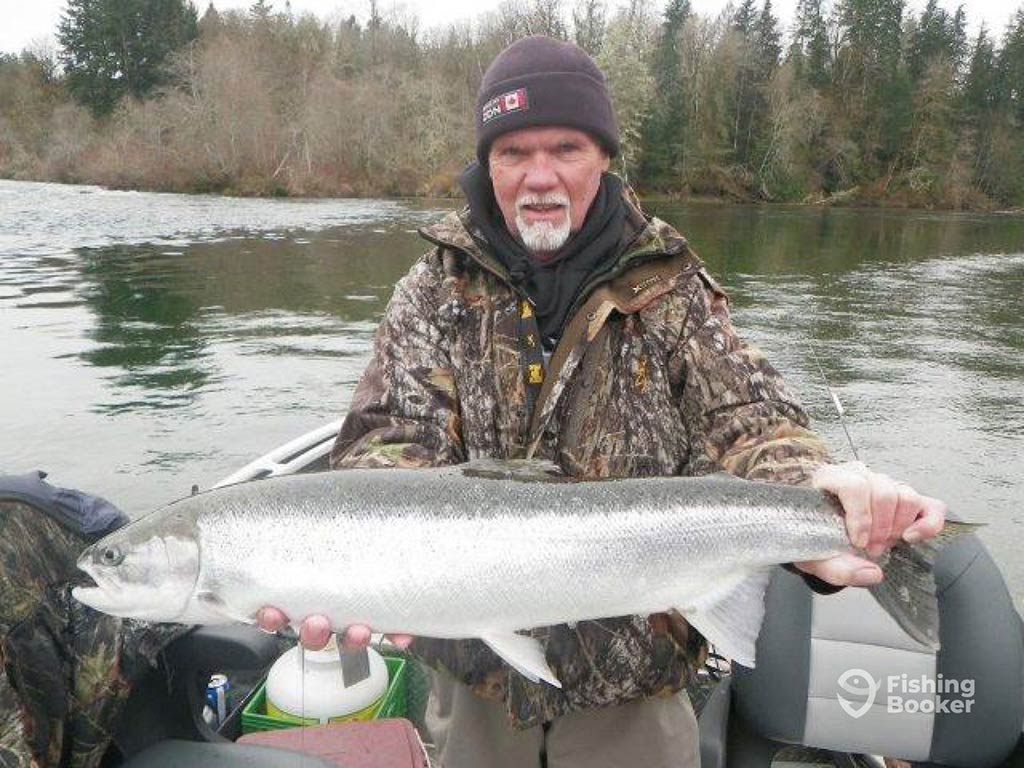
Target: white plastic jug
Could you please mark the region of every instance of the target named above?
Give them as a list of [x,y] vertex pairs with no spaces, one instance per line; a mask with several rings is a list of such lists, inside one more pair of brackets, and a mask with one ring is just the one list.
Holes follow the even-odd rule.
[[276,661],[270,670],[266,686],[268,715],[298,723],[321,723],[370,719],[379,701],[386,693],[389,680],[387,666],[382,656],[372,649],[367,649],[370,673],[367,678],[349,686],[344,685],[341,663],[336,643],[333,639],[325,649],[318,651],[305,651],[304,674],[302,657],[298,646],[289,650]]

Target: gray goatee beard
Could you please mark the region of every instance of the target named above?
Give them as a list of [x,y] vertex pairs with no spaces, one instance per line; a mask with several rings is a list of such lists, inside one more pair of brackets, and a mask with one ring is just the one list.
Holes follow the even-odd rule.
[[[566,243],[571,234],[570,201],[566,195],[559,193],[551,193],[542,195],[525,195],[516,201],[516,216],[515,220],[519,235],[527,249],[533,252],[550,253],[558,250]],[[565,212],[564,220],[557,223],[544,221],[529,223],[522,217],[522,209],[528,205],[544,205],[542,204],[563,205]]]

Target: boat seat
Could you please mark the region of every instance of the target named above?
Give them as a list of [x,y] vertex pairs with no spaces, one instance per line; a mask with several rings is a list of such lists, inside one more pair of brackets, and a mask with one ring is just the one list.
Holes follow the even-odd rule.
[[221,768],[337,768],[336,764],[322,760],[315,756],[307,754],[264,746],[247,744],[199,742],[174,739],[161,741],[137,754],[133,758],[122,764],[122,768],[202,768],[206,766]]
[[[772,755],[789,743],[841,752],[882,755],[920,763],[981,768],[1000,765],[1019,743],[1024,719],[1024,639],[1020,618],[995,563],[976,536],[966,535],[953,542],[940,554],[936,567],[940,620],[940,650],[935,652],[914,642],[877,603],[867,590],[850,588],[829,596],[813,594],[800,577],[778,568],[766,597],[766,617],[757,645],[757,669],[734,668],[732,683],[735,726],[731,726],[728,765],[746,768],[770,764]],[[896,693],[904,701],[931,701],[923,707],[935,707],[935,691],[913,692],[913,683],[925,679],[946,686],[938,698],[973,702],[967,712],[920,711],[922,704],[906,706],[906,711],[891,711],[889,696]]]
[[210,728],[201,715],[206,701],[206,686],[212,674],[228,670],[257,672],[268,668],[286,647],[286,641],[247,625],[221,626],[199,627],[171,643],[160,656],[158,665],[134,687],[119,722],[110,751],[127,764],[133,764],[136,755],[165,740],[184,740],[228,744],[231,740]]

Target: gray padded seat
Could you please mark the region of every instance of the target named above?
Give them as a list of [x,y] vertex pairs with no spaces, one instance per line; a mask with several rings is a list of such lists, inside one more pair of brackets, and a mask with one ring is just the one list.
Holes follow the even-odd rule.
[[219,768],[337,768],[336,764],[327,762],[317,757],[296,752],[244,744],[195,742],[179,740],[164,740],[138,754],[123,764],[121,768],[203,768],[207,766]]
[[[736,667],[733,682],[735,708],[750,730],[775,741],[823,748],[835,751],[883,755],[925,763],[976,768],[999,765],[1018,743],[1024,718],[1024,648],[1020,618],[997,567],[976,536],[968,535],[951,544],[941,553],[936,570],[939,599],[941,649],[936,653],[910,639],[874,600],[867,590],[849,589],[828,597],[812,593],[799,577],[778,568],[766,598],[767,615],[757,646],[758,666],[754,671]],[[969,713],[887,712],[888,679],[899,686],[904,673],[909,679],[974,680],[973,704]],[[869,707],[866,679],[850,670],[862,670],[881,686]],[[936,699],[931,692],[904,696],[919,701]],[[843,695],[856,717],[845,711],[837,695]],[[955,692],[948,692],[945,699],[963,699]]]

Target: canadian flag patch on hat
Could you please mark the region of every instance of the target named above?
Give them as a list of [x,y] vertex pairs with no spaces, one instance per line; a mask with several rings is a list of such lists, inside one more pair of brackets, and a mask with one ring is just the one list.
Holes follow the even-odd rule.
[[529,110],[529,102],[526,88],[520,88],[513,91],[498,95],[485,103],[482,108],[481,118],[484,125],[493,119],[512,112]]

